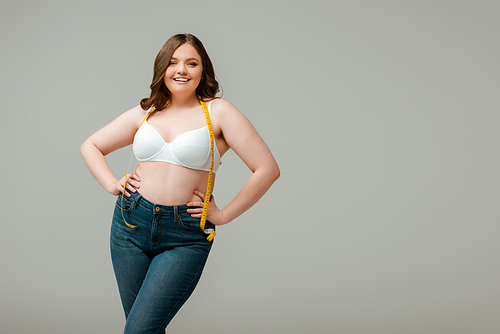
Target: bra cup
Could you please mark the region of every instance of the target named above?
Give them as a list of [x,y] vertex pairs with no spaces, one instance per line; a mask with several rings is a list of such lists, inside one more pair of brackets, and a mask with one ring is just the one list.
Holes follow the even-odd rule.
[[[210,157],[210,148],[208,145],[207,135],[208,131],[204,127],[199,129],[195,130],[180,135],[169,145],[172,156],[183,165],[190,167],[199,167],[204,165]],[[205,144],[200,144],[201,143],[207,143]]]
[[172,156],[182,164],[189,167],[200,167],[204,165],[210,156],[209,151],[207,155],[207,148],[198,146],[187,146],[185,145],[176,149],[171,149]]
[[134,154],[139,161],[149,160],[161,152],[162,152],[166,144],[160,135],[150,127],[142,126],[136,133],[134,138],[133,151]]

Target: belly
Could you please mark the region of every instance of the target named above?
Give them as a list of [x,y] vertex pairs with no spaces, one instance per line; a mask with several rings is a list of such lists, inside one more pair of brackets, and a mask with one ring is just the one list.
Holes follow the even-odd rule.
[[[194,170],[164,162],[143,162],[138,164],[135,171],[140,179],[140,187],[138,190],[143,197],[156,204],[167,205],[183,205],[191,201],[201,201],[201,199],[192,192],[196,189],[205,194],[207,185],[209,172]],[[212,191],[214,185],[215,177],[214,173],[212,181]]]

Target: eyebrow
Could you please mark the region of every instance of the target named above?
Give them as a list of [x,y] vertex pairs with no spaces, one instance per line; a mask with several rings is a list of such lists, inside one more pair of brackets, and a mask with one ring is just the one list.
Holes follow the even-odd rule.
[[[189,58],[185,61],[192,61],[190,60],[200,61],[196,58]],[[177,58],[173,57],[171,57],[171,60],[179,60]]]

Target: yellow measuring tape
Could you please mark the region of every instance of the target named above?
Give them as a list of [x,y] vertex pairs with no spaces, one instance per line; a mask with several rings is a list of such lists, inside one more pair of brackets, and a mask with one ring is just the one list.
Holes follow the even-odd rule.
[[[212,188],[213,176],[214,150],[214,137],[212,125],[209,112],[206,103],[199,96],[199,101],[203,109],[207,124],[210,136],[211,149],[210,151],[211,161],[207,185],[207,189],[205,193],[205,197],[203,209],[202,216],[200,220],[200,227],[205,233],[205,224],[207,216],[208,210],[208,206],[210,201]],[[128,177],[129,170],[132,159],[132,153],[128,166],[122,193],[121,198],[123,206],[123,198]],[[216,235],[215,230],[211,229],[207,238],[208,241],[212,241]],[[155,109],[153,106],[148,112],[141,123],[141,126]],[[122,210],[122,217],[126,225],[131,228],[135,229],[137,226],[127,223],[125,219]]]
[[[210,152],[211,157],[211,161],[207,185],[207,189],[205,193],[205,197],[203,210],[201,219],[200,220],[200,228],[205,231],[205,224],[208,211],[208,206],[210,201],[212,188],[213,169],[214,159],[214,137],[212,125],[209,112],[206,104],[199,96],[199,100],[204,112],[210,136],[211,151]],[[208,241],[212,241],[216,234],[213,229],[207,238]]]

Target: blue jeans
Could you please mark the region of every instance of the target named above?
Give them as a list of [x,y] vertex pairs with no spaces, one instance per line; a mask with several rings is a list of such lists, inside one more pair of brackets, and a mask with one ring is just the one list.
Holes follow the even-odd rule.
[[[186,205],[176,206],[167,206],[154,204],[142,197],[139,192],[134,192],[131,197],[118,197],[115,208],[111,230],[110,244],[112,261],[122,303],[125,312],[126,322],[124,333],[128,334],[151,333],[164,333],[167,325],[193,292],[200,278],[212,245],[207,239],[207,235],[199,226],[199,218],[191,218]],[[205,228],[216,228],[208,220]],[[130,228],[126,223],[135,226]]]

